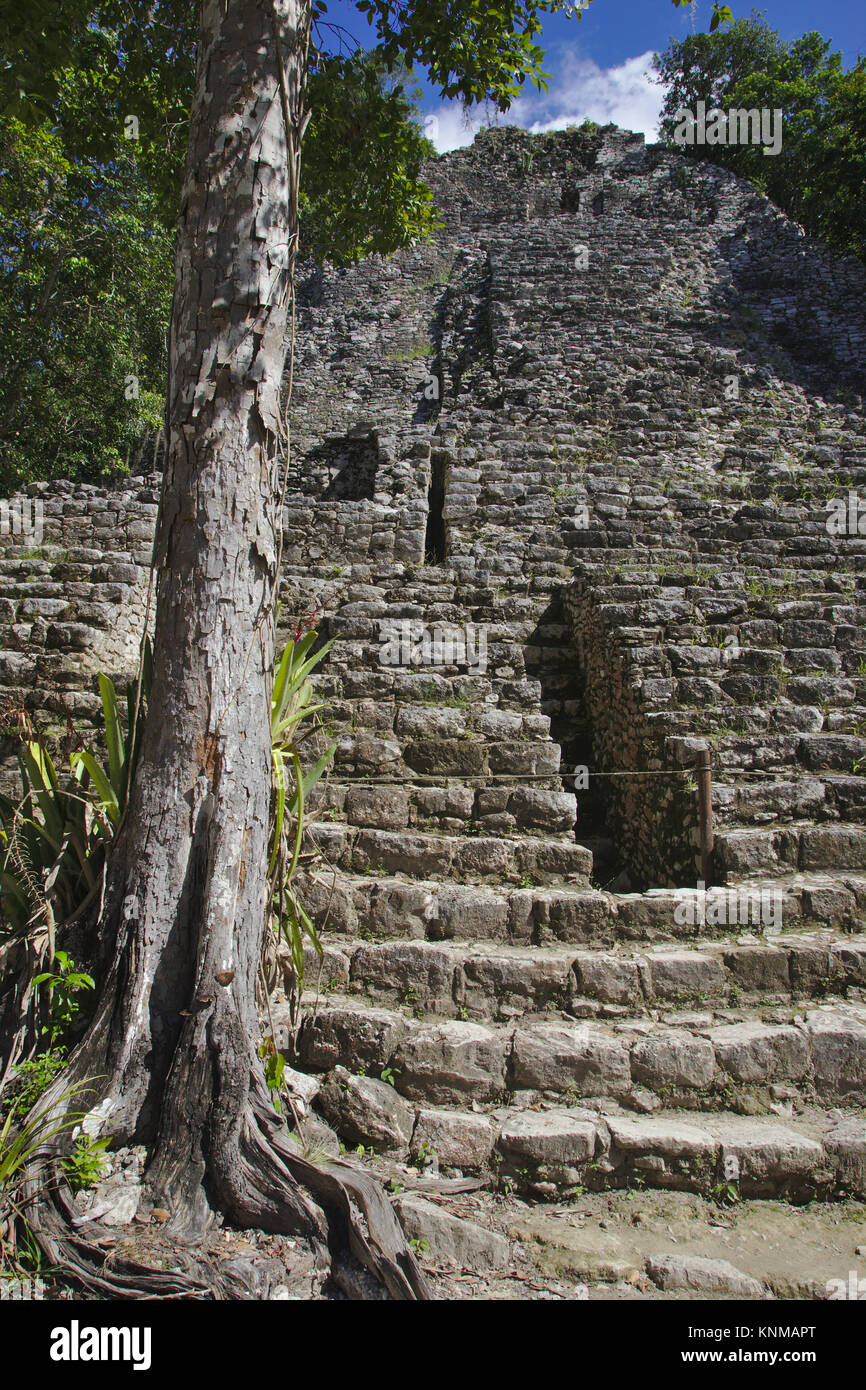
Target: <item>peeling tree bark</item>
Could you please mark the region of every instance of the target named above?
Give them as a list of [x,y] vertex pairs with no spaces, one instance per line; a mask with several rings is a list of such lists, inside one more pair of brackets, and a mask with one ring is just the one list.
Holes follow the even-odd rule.
[[[100,1076],[95,1114],[117,1142],[149,1145],[148,1179],[155,1198],[173,1213],[169,1229],[175,1238],[201,1236],[216,1207],[238,1223],[347,1243],[394,1297],[425,1297],[423,1279],[387,1203],[368,1181],[337,1164],[313,1168],[277,1133],[257,1087],[255,984],[265,925],[270,775],[270,708],[277,578],[280,416],[289,276],[293,273],[298,164],[288,176],[286,117],[299,120],[311,0],[204,0],[187,163],[182,198],[170,343],[166,473],[156,541],[157,595],[153,689],[142,752],[126,821],[110,862],[101,926],[106,981],[91,1028],[63,1081]],[[85,1269],[80,1247],[60,1249],[57,1222],[42,1210],[42,1234],[55,1257]],[[364,1211],[367,1231],[353,1219],[356,1207]]]

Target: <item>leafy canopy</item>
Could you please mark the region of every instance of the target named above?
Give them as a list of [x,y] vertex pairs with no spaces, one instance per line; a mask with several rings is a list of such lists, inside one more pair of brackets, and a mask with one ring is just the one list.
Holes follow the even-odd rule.
[[837,250],[866,258],[866,59],[862,58],[846,72],[840,53],[831,51],[831,42],[813,31],[786,44],[759,13],[753,11],[752,17],[736,20],[725,30],[674,41],[653,63],[661,81],[669,84],[663,108],[663,130],[671,140],[675,113],[681,106],[693,111],[698,100],[706,101],[708,111],[713,108],[781,109],[783,137],[780,154],[766,157],[757,146],[694,145],[684,147],[684,153],[725,167],[750,181],[807,230]]

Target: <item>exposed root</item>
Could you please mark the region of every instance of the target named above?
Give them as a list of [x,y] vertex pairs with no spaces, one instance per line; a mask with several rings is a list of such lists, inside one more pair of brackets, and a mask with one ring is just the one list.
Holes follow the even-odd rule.
[[[271,1137],[272,1152],[277,1155],[296,1182],[315,1195],[329,1219],[329,1241],[332,1251],[347,1250],[385,1289],[393,1300],[430,1299],[430,1293],[423,1274],[389,1202],[379,1183],[369,1175],[337,1160],[315,1165],[294,1151],[284,1131],[278,1129]],[[259,1099],[253,1099],[260,1123],[276,1127]]]
[[172,1252],[174,1268],[169,1271],[145,1263],[124,1252],[120,1244],[118,1232],[96,1223],[89,1225],[87,1236],[75,1234],[72,1225],[73,1213],[69,1188],[58,1173],[59,1165],[57,1158],[40,1160],[27,1174],[23,1208],[29,1230],[37,1242],[49,1267],[55,1268],[98,1298],[113,1300],[160,1299],[209,1299],[221,1297],[218,1269],[209,1261],[180,1248]]
[[[431,1296],[425,1278],[380,1185],[371,1177],[336,1159],[318,1165],[304,1158],[261,1096],[252,1092],[236,1147],[214,1156],[206,1180],[207,1194],[232,1225],[301,1237],[317,1264],[328,1268],[336,1285],[351,1299],[428,1300]],[[92,1221],[80,1235],[74,1229],[73,1195],[65,1179],[56,1147],[50,1146],[30,1164],[24,1180],[23,1201],[27,1224],[50,1266],[59,1269],[98,1298],[115,1300],[156,1299],[240,1299],[260,1296],[237,1269],[228,1269],[210,1255],[198,1211],[205,1207],[214,1221],[203,1190],[189,1190],[189,1202],[175,1211],[155,1242],[152,1227],[141,1228],[141,1240],[129,1241],[117,1230]]]

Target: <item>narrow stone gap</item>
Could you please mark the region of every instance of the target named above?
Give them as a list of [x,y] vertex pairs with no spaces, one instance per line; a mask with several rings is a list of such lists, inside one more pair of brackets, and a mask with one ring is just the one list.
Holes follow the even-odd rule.
[[425,564],[435,564],[443,562],[447,557],[447,535],[444,514],[445,492],[445,458],[434,453],[431,460],[431,473],[428,494],[428,512],[425,541]]

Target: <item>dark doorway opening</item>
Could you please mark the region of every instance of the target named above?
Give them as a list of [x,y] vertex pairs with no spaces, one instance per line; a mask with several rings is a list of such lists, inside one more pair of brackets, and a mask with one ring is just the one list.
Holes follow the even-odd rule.
[[352,501],[374,500],[376,479],[379,462],[378,440],[370,433],[358,433],[330,439],[310,454],[309,459],[317,474],[316,483],[323,500]]
[[425,542],[425,563],[434,565],[443,562],[447,554],[447,539],[444,515],[445,489],[445,459],[434,453],[431,460],[431,475],[428,493],[428,512]]

